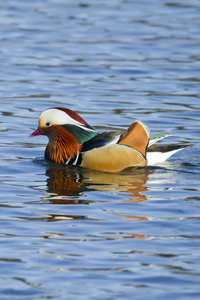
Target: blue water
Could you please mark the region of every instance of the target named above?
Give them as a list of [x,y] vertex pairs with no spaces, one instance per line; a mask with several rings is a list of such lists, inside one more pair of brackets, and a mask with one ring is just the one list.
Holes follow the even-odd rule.
[[[0,183],[1,187],[0,200],[0,299],[89,299],[94,300],[107,299],[179,299],[184,300],[200,298],[200,145],[200,53],[200,1],[138,1],[124,0],[78,1],[50,0],[20,1],[0,1],[0,116]],[[100,130],[115,129],[126,129],[134,120],[139,119],[148,125],[152,134],[167,132],[174,135],[166,139],[166,143],[190,144],[194,146],[176,154],[162,165],[136,170],[126,170],[117,174],[109,174],[78,168],[57,166],[43,159],[47,137],[27,138],[37,126],[39,114],[44,110],[53,106],[67,107],[77,112],[92,125]]]

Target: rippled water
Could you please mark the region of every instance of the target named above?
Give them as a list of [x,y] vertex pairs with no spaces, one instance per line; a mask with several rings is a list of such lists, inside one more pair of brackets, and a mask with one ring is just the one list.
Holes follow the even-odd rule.
[[[0,81],[0,103],[1,107],[0,130],[0,182],[1,186],[0,235],[0,299],[139,299],[199,299],[200,295],[200,192],[200,157],[199,153],[200,119],[200,33],[200,1],[133,1],[129,0],[93,1],[77,1],[51,0],[21,1],[13,0],[0,3],[0,60],[1,64]],[[38,117],[43,110],[52,106],[63,106],[75,110],[92,125],[100,129],[125,129],[136,119],[140,119],[149,126],[152,134],[166,132],[173,134],[165,142],[194,144],[194,146],[174,155],[170,160],[159,166],[135,170],[126,170],[117,174],[109,174],[78,168],[57,166],[44,160],[43,155],[47,139],[43,137],[28,139],[29,134],[37,127]]]

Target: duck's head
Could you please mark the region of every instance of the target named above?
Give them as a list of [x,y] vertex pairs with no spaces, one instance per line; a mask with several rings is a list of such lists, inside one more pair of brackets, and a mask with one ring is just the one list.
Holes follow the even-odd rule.
[[32,137],[40,135],[45,135],[49,138],[49,142],[46,148],[45,153],[46,158],[58,163],[65,163],[67,160],[75,158],[77,154],[81,149],[82,144],[97,135],[96,130],[92,127],[83,119],[79,115],[73,111],[69,109],[56,107],[45,110],[40,116],[39,119],[39,125],[37,129],[29,136]]

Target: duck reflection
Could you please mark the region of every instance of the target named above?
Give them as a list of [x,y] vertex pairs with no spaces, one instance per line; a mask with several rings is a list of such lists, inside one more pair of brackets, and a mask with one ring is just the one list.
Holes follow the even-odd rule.
[[141,202],[147,200],[143,193],[148,189],[145,184],[148,178],[148,169],[141,168],[139,169],[134,168],[118,173],[111,173],[95,172],[91,170],[84,170],[85,174],[84,179],[84,183],[88,184],[87,189],[91,189],[99,191],[108,191],[119,192],[119,194],[123,194],[123,196],[127,196],[127,202]]
[[[73,204],[73,200],[68,203],[70,195],[75,200],[75,204],[77,204],[79,198],[84,192],[89,191],[111,191],[116,192],[123,193],[123,196],[127,196],[127,201],[132,202],[139,202],[147,200],[143,193],[148,189],[145,184],[148,178],[148,169],[133,169],[118,173],[107,173],[90,170],[77,167],[74,168],[70,167],[57,167],[53,166],[46,169],[47,183],[47,191],[51,196],[47,198],[53,201],[58,204]],[[67,199],[67,202],[63,201]]]
[[55,167],[51,167],[46,170],[47,181],[47,192],[51,195],[48,197],[43,198],[43,200],[50,199],[48,200],[52,201],[57,204],[78,204],[79,202],[79,198],[86,189],[84,186],[82,174],[75,168]]
[[[149,171],[147,168],[135,169],[131,169],[118,173],[107,173],[95,171],[78,167],[74,167],[56,166],[55,164],[49,163],[46,170],[47,182],[47,196],[41,198],[43,200],[47,200],[53,204],[71,205],[84,204],[95,202],[92,200],[83,199],[84,194],[93,191],[100,191],[117,192],[117,196],[122,195],[123,197],[123,201],[132,202],[141,202],[147,200],[144,192],[147,191],[146,183]],[[58,215],[48,216],[48,220],[55,221],[76,218],[84,218],[84,216]],[[118,215],[113,213],[113,215],[130,218],[133,218],[137,220],[142,220],[146,219],[145,217],[135,216],[130,216]],[[128,200],[124,200],[125,197]]]

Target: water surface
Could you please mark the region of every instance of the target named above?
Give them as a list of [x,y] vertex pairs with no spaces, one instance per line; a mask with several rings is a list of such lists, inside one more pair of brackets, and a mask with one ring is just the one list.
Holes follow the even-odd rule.
[[[200,218],[199,191],[200,163],[199,147],[200,109],[199,77],[200,71],[199,55],[200,39],[200,5],[198,0],[173,2],[165,1],[73,1],[53,0],[20,2],[15,0],[0,4],[0,59],[1,63],[0,82],[0,102],[1,106],[0,131],[0,181],[1,187],[0,206],[0,246],[1,284],[0,299],[145,299],[200,299],[200,278],[199,274],[200,254]],[[43,110],[53,106],[64,106],[76,111],[89,123],[100,130],[125,129],[135,120],[139,119],[148,125],[152,134],[167,132],[174,135],[166,139],[166,143],[189,144],[195,145],[179,153],[161,165],[149,168],[126,170],[115,175],[78,168],[58,166],[44,160],[43,155],[47,141],[46,137],[28,138],[29,134],[37,127],[38,117]]]

